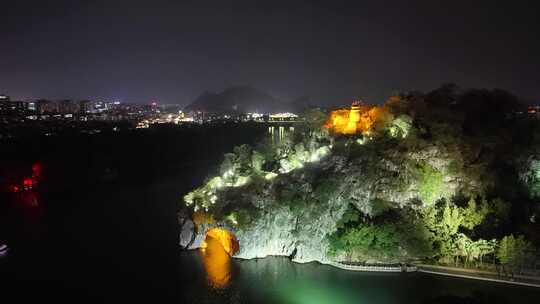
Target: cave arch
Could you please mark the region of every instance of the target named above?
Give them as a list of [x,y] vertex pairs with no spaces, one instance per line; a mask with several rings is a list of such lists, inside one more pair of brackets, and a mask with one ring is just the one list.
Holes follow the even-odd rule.
[[238,252],[240,248],[239,242],[234,234],[230,231],[226,229],[222,228],[213,228],[206,231],[205,238],[201,245],[201,249],[207,249],[209,242],[209,238],[211,238],[218,241],[228,255],[232,256]]

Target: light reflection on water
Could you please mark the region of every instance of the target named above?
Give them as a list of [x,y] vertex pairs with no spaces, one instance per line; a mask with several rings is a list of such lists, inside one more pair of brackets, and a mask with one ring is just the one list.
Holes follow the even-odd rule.
[[[335,304],[354,303],[401,304],[424,303],[540,303],[540,289],[516,287],[479,281],[457,279],[421,274],[382,274],[350,272],[315,263],[301,264],[293,263],[284,257],[272,257],[250,260],[229,259],[226,255],[211,250],[203,254],[199,252],[179,252],[175,245],[174,220],[164,225],[162,220],[175,210],[177,197],[176,191],[177,183],[173,183],[167,199],[161,197],[160,201],[171,201],[170,208],[146,203],[145,199],[164,192],[161,188],[148,194],[120,192],[114,195],[91,196],[83,203],[68,199],[64,202],[46,201],[47,197],[27,197],[26,203],[19,200],[8,205],[0,203],[0,238],[11,247],[10,258],[0,260],[0,273],[5,285],[0,284],[0,293],[11,290],[19,297],[33,293],[40,299],[72,298],[68,288],[80,286],[90,294],[114,299],[118,302],[140,302],[143,295],[153,299],[147,303],[259,303],[263,304],[288,303],[326,303]],[[15,242],[10,242],[9,237],[15,234],[14,226],[18,235],[14,239],[35,245],[22,248]],[[149,242],[151,250],[141,250],[140,242]],[[29,285],[41,292],[26,293]],[[46,285],[36,286],[36,277]],[[448,296],[462,299],[457,301],[448,301]],[[137,217],[144,213],[142,224]],[[73,289],[73,294],[79,295],[79,289]],[[133,241],[125,241],[135,234]]]
[[206,237],[206,248],[200,250],[203,260],[204,268],[206,272],[209,285],[215,289],[221,289],[225,288],[229,285],[231,278],[231,259],[229,255],[222,246],[218,239],[210,237]]
[[305,265],[292,263],[287,258],[279,257],[271,257],[263,259],[245,260],[231,259],[218,240],[214,238],[206,237],[207,247],[203,250],[199,250],[204,270],[206,290],[195,288],[195,292],[199,294],[191,303],[213,303],[217,301],[225,303],[267,303],[314,304],[327,303],[336,304],[369,303],[368,297],[370,293],[366,294],[365,301],[357,292],[353,293],[328,278],[324,271],[318,276],[317,271],[327,267],[313,263]]
[[[403,274],[368,273],[346,271],[315,263],[301,264],[293,263],[284,257],[272,257],[250,260],[230,259],[225,255],[214,256],[212,251],[201,254],[187,253],[182,255],[185,273],[189,274],[188,293],[184,294],[184,303],[255,303],[320,304],[379,303],[384,304],[403,303],[407,304],[420,303],[531,303],[540,298],[540,290],[527,288],[522,288],[479,281],[450,278],[417,273]],[[210,260],[215,256],[217,260]],[[196,260],[203,260],[200,264]],[[199,269],[196,264],[202,265]]]
[[40,205],[40,195],[38,192],[34,191],[25,191],[18,194],[17,193],[18,199],[18,201],[26,207],[39,207]]

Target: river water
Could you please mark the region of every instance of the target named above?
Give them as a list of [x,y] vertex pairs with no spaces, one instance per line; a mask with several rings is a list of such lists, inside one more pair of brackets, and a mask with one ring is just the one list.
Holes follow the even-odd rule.
[[108,186],[88,193],[34,194],[29,197],[3,196],[0,207],[0,241],[5,242],[12,248],[9,258],[0,259],[0,302],[12,297],[19,303],[34,301],[113,303],[124,303],[130,301],[158,303],[326,303],[334,304],[349,303],[540,303],[540,289],[517,287],[493,283],[441,277],[417,273],[411,274],[383,274],[350,272],[315,263],[301,264],[292,263],[287,258],[273,257],[255,260],[229,259],[220,247],[209,246],[206,251],[181,252],[176,244],[178,232],[175,214],[181,194],[192,185],[186,180],[171,180],[143,187],[122,187]]

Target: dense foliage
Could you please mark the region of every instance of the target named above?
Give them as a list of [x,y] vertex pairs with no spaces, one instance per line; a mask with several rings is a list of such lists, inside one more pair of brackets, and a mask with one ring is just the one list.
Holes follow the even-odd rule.
[[[539,245],[537,216],[539,207],[537,200],[540,192],[540,164],[538,160],[540,143],[536,134],[539,123],[519,113],[520,107],[515,98],[504,91],[472,90],[459,92],[456,86],[447,85],[428,94],[412,93],[392,97],[386,104],[396,116],[410,117],[413,126],[402,141],[377,147],[379,152],[392,149],[401,151],[400,162],[407,163],[414,160],[407,168],[416,178],[418,189],[417,201],[419,208],[412,204],[406,208],[394,209],[392,213],[400,214],[396,220],[395,214],[388,221],[385,214],[372,217],[364,215],[329,236],[332,254],[351,259],[396,256],[403,258],[428,258],[444,263],[468,266],[484,266],[486,257],[507,267],[513,271],[535,266],[534,261],[538,259],[535,249]],[[411,247],[407,246],[411,235],[417,235],[420,242]],[[413,225],[416,229],[407,228],[408,234],[400,232],[408,225]],[[388,231],[392,231],[392,241],[387,243]],[[406,186],[410,184],[410,179],[404,179]],[[387,246],[378,245],[379,240]],[[514,237],[515,232],[521,236]],[[378,134],[383,137],[389,134]]]
[[540,124],[520,112],[520,106],[515,97],[501,90],[459,90],[456,86],[448,85],[427,94],[409,93],[392,97],[376,110],[386,115],[375,115],[372,122],[358,133],[350,134],[322,128],[324,114],[312,109],[303,117],[306,122],[279,142],[264,142],[254,148],[242,146],[225,156],[219,175],[208,180],[206,184],[187,195],[184,201],[195,210],[212,213],[215,220],[228,223],[238,230],[246,230],[264,215],[285,211],[295,223],[296,232],[305,231],[301,225],[322,224],[328,229],[323,247],[333,259],[353,261],[388,261],[426,260],[467,267],[498,263],[513,271],[535,267],[540,243],[538,215],[539,211],[540,181]]

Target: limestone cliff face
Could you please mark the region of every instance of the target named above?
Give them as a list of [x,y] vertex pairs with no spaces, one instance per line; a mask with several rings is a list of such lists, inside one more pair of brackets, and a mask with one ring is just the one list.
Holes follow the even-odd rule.
[[[302,206],[301,210],[293,212],[290,206],[280,204],[274,196],[275,188],[280,186],[279,181],[266,185],[262,193],[248,193],[245,199],[250,200],[259,208],[259,216],[254,218],[250,224],[243,227],[238,227],[224,221],[220,221],[210,224],[195,225],[191,219],[184,213],[181,220],[182,224],[180,236],[180,244],[183,248],[190,249],[199,248],[205,236],[206,231],[214,227],[221,227],[233,232],[240,244],[240,250],[234,257],[245,259],[258,258],[272,255],[281,256],[288,256],[297,262],[305,262],[316,261],[325,262],[330,261],[326,255],[328,244],[326,238],[327,234],[335,231],[337,222],[345,211],[347,206],[342,197],[337,193],[322,206],[312,205]],[[299,171],[294,177],[295,183],[287,179],[288,184],[301,189],[302,195],[309,196],[313,195],[311,185],[304,179]],[[235,204],[232,201],[225,204]]]
[[[276,155],[273,164],[286,159],[288,165],[294,164],[293,169],[274,168],[272,173],[252,170],[248,179],[245,173],[232,173],[226,169],[223,179],[235,174],[240,175],[237,179],[229,182],[227,187],[214,178],[205,186],[186,196],[188,210],[179,214],[179,221],[181,226],[180,245],[187,249],[199,248],[209,228],[221,227],[233,232],[240,244],[240,249],[234,256],[247,259],[264,257],[269,255],[288,256],[295,262],[319,261],[325,263],[336,259],[328,254],[329,242],[327,237],[336,231],[338,222],[351,205],[367,217],[375,216],[384,209],[404,207],[419,199],[425,191],[423,184],[430,181],[414,172],[419,163],[435,172],[446,172],[449,162],[448,155],[431,146],[412,152],[403,153],[390,149],[374,154],[366,144],[347,139],[321,144],[319,138],[302,146],[280,150],[289,151],[287,155]],[[440,182],[429,188],[433,199],[447,197],[460,187],[458,182],[465,179],[448,173],[428,178],[441,178]],[[197,224],[192,218],[193,211],[211,214],[212,220]],[[329,150],[314,159],[309,156],[320,152],[322,146]],[[238,180],[250,180],[245,183]]]
[[239,229],[219,223],[212,225],[201,225],[196,230],[192,222],[183,226],[180,235],[180,245],[186,249],[196,249],[200,247],[208,230],[215,227],[225,228],[235,235],[240,245],[240,250],[233,256],[242,259],[260,258],[268,256],[289,256],[293,261],[300,262],[318,261],[323,263],[330,261],[326,254],[328,246],[326,235],[334,231],[336,223],[344,209],[338,206],[333,215],[329,212],[316,219],[291,215],[287,209],[276,210],[272,212],[268,212],[257,220],[252,226],[246,229]]

